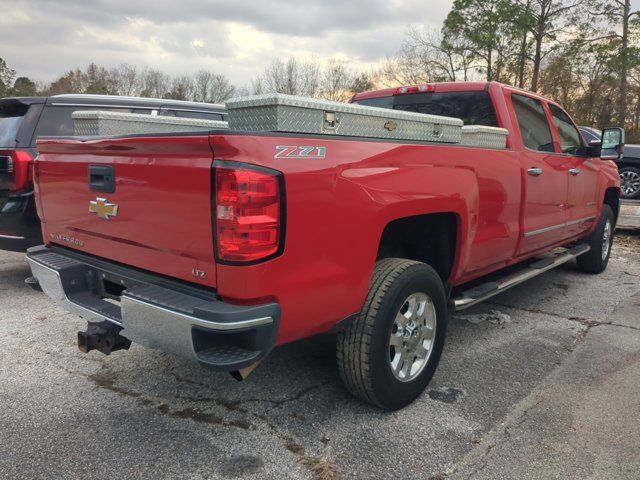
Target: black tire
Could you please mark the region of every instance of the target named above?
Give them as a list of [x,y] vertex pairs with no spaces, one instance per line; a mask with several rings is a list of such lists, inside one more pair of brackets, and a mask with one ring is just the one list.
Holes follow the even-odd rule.
[[640,199],[640,168],[626,166],[618,168],[622,186],[621,197],[627,199]]
[[[593,232],[585,239],[587,244],[592,248],[588,252],[577,257],[577,265],[582,271],[595,274],[600,273],[606,269],[609,260],[611,248],[613,243],[613,234],[615,221],[613,211],[609,205],[604,205],[597,225]],[[605,232],[608,226],[609,230],[609,241],[607,242],[605,238]]]
[[[410,404],[424,391],[435,371],[440,359],[445,340],[447,317],[447,302],[443,284],[435,270],[424,263],[396,258],[388,258],[377,262],[371,284],[363,309],[347,329],[337,337],[337,361],[341,378],[349,391],[358,398],[385,410],[396,410]],[[396,317],[407,304],[405,303],[413,294],[424,295],[430,299],[435,313],[435,333],[430,343],[431,347],[421,368],[416,370],[414,378],[403,381],[396,377],[391,365],[391,359],[394,351],[389,342],[392,332],[397,332]],[[410,357],[414,363],[416,357]]]

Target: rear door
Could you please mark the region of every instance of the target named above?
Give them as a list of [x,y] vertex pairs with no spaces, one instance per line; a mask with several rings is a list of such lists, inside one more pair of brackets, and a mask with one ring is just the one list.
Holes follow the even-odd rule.
[[519,139],[521,153],[520,157],[524,187],[523,206],[521,222],[522,235],[518,254],[523,255],[555,243],[565,235],[566,209],[569,164],[563,156],[556,153],[552,132],[543,102],[539,99],[520,92],[516,93],[511,92],[510,98],[521,135]]
[[597,191],[598,170],[596,162],[601,160],[597,158],[591,158],[586,155],[586,149],[579,131],[570,118],[559,106],[549,103],[549,108],[552,118],[559,145],[559,151],[568,162],[568,198],[566,204],[566,231],[568,236],[573,236],[585,232],[592,226],[598,212]]

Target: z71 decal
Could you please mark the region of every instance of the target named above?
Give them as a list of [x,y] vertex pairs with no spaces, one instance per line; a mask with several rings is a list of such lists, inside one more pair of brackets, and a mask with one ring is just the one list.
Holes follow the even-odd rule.
[[326,147],[312,146],[276,146],[276,152],[273,158],[309,158],[324,159],[326,156]]

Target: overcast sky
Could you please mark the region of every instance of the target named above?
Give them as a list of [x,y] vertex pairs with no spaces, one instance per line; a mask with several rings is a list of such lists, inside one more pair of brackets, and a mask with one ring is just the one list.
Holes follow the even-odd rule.
[[246,84],[274,58],[292,56],[313,56],[321,61],[333,57],[347,59],[355,69],[367,68],[396,52],[409,24],[439,27],[451,7],[452,0],[269,0],[247,1],[217,0],[159,0],[143,2],[128,0],[0,0],[0,55],[18,74],[42,81],[49,81],[73,67],[84,67],[92,61],[104,66],[114,66],[122,62],[157,68],[172,74],[192,73],[202,68],[226,74],[237,85]]

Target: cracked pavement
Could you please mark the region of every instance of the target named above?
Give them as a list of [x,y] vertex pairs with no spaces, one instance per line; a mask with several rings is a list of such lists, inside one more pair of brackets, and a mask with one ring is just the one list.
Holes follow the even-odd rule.
[[21,254],[0,253],[0,478],[177,478],[306,479],[329,473],[344,478],[636,478],[640,467],[640,272],[640,238],[616,243],[608,270],[599,276],[583,275],[570,263],[451,318],[446,347],[439,369],[426,393],[406,410],[385,414],[351,398],[342,387],[335,367],[333,338],[320,337],[278,348],[243,384],[183,360],[135,345],[127,352],[81,354],[76,348],[76,331],[84,327],[83,321],[53,305],[48,298],[23,286],[29,270]]

